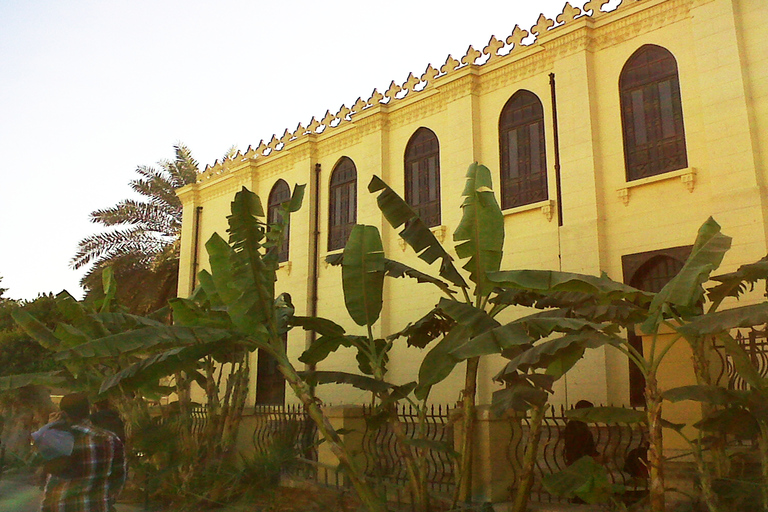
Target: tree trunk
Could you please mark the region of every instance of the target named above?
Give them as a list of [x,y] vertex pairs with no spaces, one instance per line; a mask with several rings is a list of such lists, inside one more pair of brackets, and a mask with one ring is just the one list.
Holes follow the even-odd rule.
[[475,406],[477,375],[479,363],[479,356],[467,360],[465,379],[465,385],[462,398],[463,431],[460,443],[460,458],[458,470],[456,490],[454,497],[454,504],[458,502],[469,502],[471,498],[472,484],[472,467],[473,451],[472,442],[474,438],[475,424]]
[[647,413],[649,428],[649,448],[648,453],[650,485],[649,493],[650,497],[650,512],[665,512],[665,494],[664,471],[662,425],[661,421],[662,401],[658,387],[656,373],[652,372],[647,376],[645,389]]
[[525,451],[521,476],[518,482],[512,508],[512,512],[525,512],[533,483],[533,476],[538,454],[538,447],[546,403],[541,406],[533,406],[531,410],[530,428],[528,441]]

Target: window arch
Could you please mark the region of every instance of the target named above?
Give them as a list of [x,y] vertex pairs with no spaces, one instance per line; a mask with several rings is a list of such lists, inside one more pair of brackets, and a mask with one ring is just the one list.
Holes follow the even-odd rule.
[[340,249],[344,247],[351,231],[356,222],[356,168],[352,160],[344,156],[336,165],[330,178],[329,195],[329,224],[328,247],[329,251]]
[[501,169],[501,202],[504,209],[545,200],[548,196],[547,181],[543,107],[538,97],[529,91],[520,90],[511,97],[502,110],[499,122]]
[[[630,255],[622,257],[622,265],[624,269],[625,282],[637,289],[649,292],[657,293],[681,270],[691,251],[691,245]],[[630,406],[641,406],[645,404],[644,392],[645,386],[645,378],[637,366],[629,361],[629,378]],[[628,341],[642,356],[643,348],[642,338],[630,329],[628,333]]]
[[430,227],[437,226],[441,224],[439,143],[435,133],[428,129],[421,127],[413,134],[406,147],[404,159],[405,163],[405,200],[416,212],[425,224]]
[[619,81],[623,138],[627,181],[635,180],[687,167],[687,159],[681,99],[677,66],[675,58],[668,50],[656,45],[643,45],[629,58],[621,72]]
[[[279,209],[282,204],[290,199],[291,194],[289,186],[284,180],[280,179],[275,184],[270,192],[268,199],[267,219],[269,224],[275,223],[280,220],[280,216]],[[282,263],[288,261],[289,257],[289,248],[290,226],[286,225],[283,241],[281,245],[278,249],[278,261]]]

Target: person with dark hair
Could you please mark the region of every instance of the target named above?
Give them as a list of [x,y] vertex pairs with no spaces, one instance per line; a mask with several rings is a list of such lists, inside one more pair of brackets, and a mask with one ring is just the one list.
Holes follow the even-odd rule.
[[49,474],[45,489],[41,512],[108,512],[112,510],[117,497],[124,484],[126,476],[125,455],[122,441],[116,434],[95,426],[89,419],[89,402],[87,396],[81,393],[73,393],[63,397],[60,404],[60,411],[51,415],[50,422],[64,422],[74,438],[71,452],[66,459],[67,468],[61,475]]
[[[589,428],[584,422],[575,419],[567,421],[564,432],[564,458],[567,465],[569,466],[584,456],[590,456],[595,457],[599,455],[596,449],[595,441]],[[592,403],[586,400],[580,400],[575,406],[576,409],[588,408],[593,407]]]
[[94,411],[90,417],[92,423],[96,426],[114,433],[125,443],[125,433],[124,424],[120,416],[111,406],[109,400],[105,399],[95,402],[93,405]]

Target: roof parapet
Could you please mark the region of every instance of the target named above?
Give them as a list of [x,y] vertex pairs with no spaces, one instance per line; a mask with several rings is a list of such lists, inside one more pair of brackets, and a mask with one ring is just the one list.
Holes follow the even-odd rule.
[[[568,23],[583,17],[598,18],[606,13],[600,9],[610,0],[588,0],[581,9],[566,2],[561,13],[553,20],[541,14],[536,23],[528,32],[516,24],[510,36],[502,40],[493,35],[486,46],[480,52],[470,45],[462,58],[458,61],[450,54],[439,70],[428,64],[423,74],[418,78],[410,72],[402,86],[393,80],[384,95],[375,88],[366,101],[359,97],[351,107],[341,106],[334,115],[328,109],[321,120],[312,117],[306,128],[300,122],[294,131],[286,129],[280,138],[273,134],[268,144],[261,140],[255,149],[249,146],[244,155],[239,152],[233,157],[208,165],[198,178],[199,183],[228,171],[235,163],[248,159],[258,159],[267,158],[280,152],[289,142],[313,134],[319,134],[350,122],[356,114],[380,104],[390,104],[426,90],[434,86],[447,76],[467,66],[482,66],[508,58],[521,48],[535,46],[544,34],[558,29]],[[521,42],[530,35],[536,36],[534,41],[527,44]],[[506,48],[505,54],[500,52]]]

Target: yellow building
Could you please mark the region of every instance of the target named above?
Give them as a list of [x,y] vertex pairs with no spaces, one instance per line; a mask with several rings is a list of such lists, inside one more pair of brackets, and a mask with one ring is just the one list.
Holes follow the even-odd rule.
[[[407,78],[403,83],[308,123],[205,170],[196,183],[179,190],[184,206],[179,290],[182,295],[192,292],[195,272],[208,264],[203,245],[213,232],[226,233],[230,201],[242,185],[259,194],[265,203],[278,204],[295,182],[308,184],[304,207],[293,216],[276,289],[290,292],[298,314],[316,314],[340,322],[352,333],[359,333],[343,306],[340,268],[325,265],[325,255],[341,250],[352,223],[378,226],[388,256],[427,272],[427,266],[401,244],[395,231],[385,222],[367,185],[373,175],[378,175],[411,203],[448,248],[459,219],[466,167],[476,160],[492,169],[496,193],[504,212],[506,235],[502,268],[552,269],[600,275],[654,290],[679,267],[702,222],[711,214],[735,242],[721,269],[726,272],[766,255],[768,242],[764,150],[768,142],[768,5],[758,0],[626,0],[612,12],[601,12],[602,1],[591,0],[581,9],[568,4],[554,21],[543,16],[528,32],[518,27],[506,38],[493,37],[481,51],[470,47],[466,55]],[[631,379],[627,361],[617,350],[592,350],[558,386],[552,402],[571,404],[584,397],[596,403],[629,404]],[[393,333],[426,313],[439,299],[431,287],[406,280],[387,280],[379,335]],[[423,352],[403,345],[392,351],[389,380],[400,384],[415,379]],[[262,360],[255,401],[263,403],[283,401],[282,391]],[[490,379],[501,367],[502,359],[486,358],[481,367],[479,401],[486,404],[497,387]],[[459,368],[430,395],[433,402],[455,402],[464,379]],[[361,402],[365,394],[349,387],[322,386],[318,396],[332,403]],[[355,355],[339,351],[319,368],[356,371]],[[293,330],[288,338],[289,352],[298,358],[310,339],[303,331]],[[318,302],[313,301],[314,268],[317,272]],[[527,45],[520,43],[530,32],[536,41]]]

